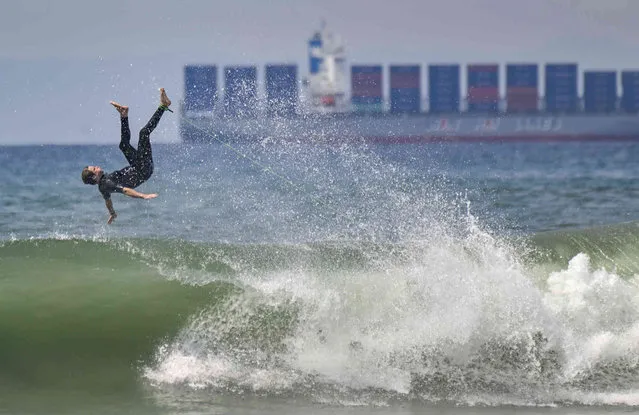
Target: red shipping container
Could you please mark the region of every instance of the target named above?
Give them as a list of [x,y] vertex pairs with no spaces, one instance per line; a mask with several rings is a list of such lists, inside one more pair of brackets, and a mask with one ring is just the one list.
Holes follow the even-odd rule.
[[471,72],[498,72],[499,68],[499,65],[495,64],[472,64],[468,65],[468,71]]
[[517,95],[513,96],[511,95],[507,95],[506,97],[506,101],[508,104],[521,103],[537,103],[540,99],[536,96],[531,95],[527,96]]
[[356,90],[352,90],[351,92],[351,96],[356,97],[381,97],[382,95],[381,89],[360,89]]
[[535,95],[521,96],[523,95],[517,95],[513,96],[507,96],[507,112],[530,111],[534,111],[538,110],[538,97]]
[[377,83],[381,84],[382,80],[382,75],[379,73],[355,73],[357,74],[352,74],[351,81],[353,85],[359,84],[372,83]]
[[538,109],[538,102],[539,100],[537,88],[531,87],[508,87],[506,93],[507,110],[510,112],[527,111],[534,111]]
[[499,99],[499,92],[498,88],[490,87],[469,87],[468,94],[468,103],[477,102],[495,101]]
[[419,73],[403,73],[395,74],[391,73],[390,85],[391,89],[409,88],[412,89],[420,89],[420,78]]
[[511,93],[507,93],[505,98],[509,101],[514,100],[538,100],[538,98],[537,94],[528,94],[514,93],[516,94]]
[[538,92],[536,88],[524,87],[508,87],[506,91],[506,95],[509,96],[533,96],[537,97],[538,96]]
[[356,73],[352,74],[351,83],[351,91],[353,96],[382,96],[382,73]]

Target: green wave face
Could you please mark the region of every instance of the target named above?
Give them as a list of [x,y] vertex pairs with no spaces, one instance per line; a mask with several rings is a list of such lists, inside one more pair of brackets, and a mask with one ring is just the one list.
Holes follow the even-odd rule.
[[0,377],[15,383],[49,385],[100,386],[131,382],[138,362],[146,361],[152,356],[154,348],[164,339],[175,334],[188,318],[199,309],[230,295],[235,289],[230,283],[212,283],[202,288],[165,279],[156,269],[144,264],[142,259],[107,243],[78,240],[35,240],[10,242],[0,248],[0,330],[3,338],[0,342]]
[[639,274],[639,222],[629,222],[620,224],[579,230],[548,232],[535,235],[529,239],[531,249],[528,259],[533,267],[538,267],[544,276],[548,271],[560,269],[566,266],[568,262],[579,253],[583,253],[589,256],[592,267],[596,269],[603,268],[612,271],[625,278],[629,278]]

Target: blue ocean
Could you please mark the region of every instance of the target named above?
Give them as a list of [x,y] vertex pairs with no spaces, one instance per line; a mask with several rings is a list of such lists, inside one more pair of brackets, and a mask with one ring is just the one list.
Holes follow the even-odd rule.
[[0,412],[12,414],[292,414],[553,413],[557,414],[628,413],[639,405],[639,142],[371,144],[268,141],[154,144],[155,174],[137,190],[160,195],[151,201],[113,195],[117,219],[107,226],[108,212],[96,187],[84,185],[79,176],[85,165],[99,165],[109,172],[126,165],[115,138],[112,146],[0,146]]

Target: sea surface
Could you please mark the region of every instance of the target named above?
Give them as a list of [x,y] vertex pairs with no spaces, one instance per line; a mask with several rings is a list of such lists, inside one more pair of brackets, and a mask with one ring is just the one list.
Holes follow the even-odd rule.
[[109,171],[125,166],[115,138],[113,146],[0,146],[0,414],[383,414],[577,414],[630,413],[639,409],[639,143],[448,143],[377,145],[361,143],[327,144],[265,140],[251,143],[169,144],[154,145],[155,174],[137,190],[160,193],[155,200],[136,200],[117,194],[112,197],[118,216],[111,226],[98,188],[81,184],[81,168],[96,164]]

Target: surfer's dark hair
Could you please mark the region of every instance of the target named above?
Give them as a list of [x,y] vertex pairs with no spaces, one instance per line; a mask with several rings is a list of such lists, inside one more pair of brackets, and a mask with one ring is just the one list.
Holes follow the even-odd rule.
[[95,174],[87,168],[89,167],[87,165],[82,171],[82,175],[81,175],[83,183],[86,184],[96,185],[95,178]]

